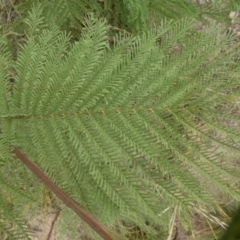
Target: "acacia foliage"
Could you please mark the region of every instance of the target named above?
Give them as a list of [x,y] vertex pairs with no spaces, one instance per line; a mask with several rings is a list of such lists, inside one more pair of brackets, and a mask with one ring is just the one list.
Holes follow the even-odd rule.
[[[47,175],[73,198],[81,203],[103,222],[110,225],[123,219],[139,226],[149,234],[157,236],[156,223],[166,231],[173,216],[177,217],[184,227],[189,220],[191,211],[196,211],[219,224],[213,214],[219,204],[219,194],[235,202],[239,201],[239,170],[237,166],[239,154],[239,61],[237,57],[239,46],[230,35],[219,34],[217,28],[208,33],[192,31],[193,22],[188,20],[172,21],[161,21],[161,25],[135,37],[124,33],[116,36],[110,46],[108,40],[108,27],[105,21],[87,17],[80,41],[72,43],[70,36],[60,30],[56,23],[48,25],[40,7],[35,7],[25,22],[27,39],[25,43],[21,44],[15,60],[12,58],[5,36],[1,36],[0,76],[0,125],[2,132],[0,136],[1,186],[0,204],[1,214],[0,229],[14,239],[24,238],[28,233],[24,219],[28,208],[35,209],[42,203],[44,197],[49,197],[32,174],[27,171],[10,152],[13,146],[18,148],[37,164]],[[63,222],[71,222],[74,217],[66,208],[61,216]],[[147,219],[150,225],[144,224]],[[54,205],[60,204],[55,200]]]

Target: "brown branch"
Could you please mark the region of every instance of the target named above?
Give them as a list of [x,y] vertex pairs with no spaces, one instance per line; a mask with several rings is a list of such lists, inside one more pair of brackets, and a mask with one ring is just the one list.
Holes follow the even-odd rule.
[[[126,238],[118,234],[114,231],[106,227],[93,216],[88,212],[78,203],[64,192],[49,178],[33,163],[19,150],[15,147],[12,152],[38,177],[58,198],[62,200],[62,202],[70,208],[95,231],[105,240],[112,240],[117,239],[122,240],[126,240]],[[0,128],[0,130],[0,135],[2,132]]]
[[123,239],[123,237],[119,236],[118,235],[118,234],[109,229],[106,231],[107,227],[105,226],[101,223],[92,215],[84,209],[83,208],[83,207],[70,197],[64,192],[49,178],[33,163],[19,150],[15,148],[14,148],[13,152],[30,170],[55,194],[60,199],[79,216],[94,230],[105,240],[114,240],[111,234],[117,236],[121,239]]
[[59,209],[56,214],[52,222],[50,230],[47,237],[47,240],[50,240],[52,233],[54,225],[58,218],[60,214],[61,210],[62,209]]
[[178,236],[178,227],[176,227],[176,232],[174,238],[171,240],[177,240]]

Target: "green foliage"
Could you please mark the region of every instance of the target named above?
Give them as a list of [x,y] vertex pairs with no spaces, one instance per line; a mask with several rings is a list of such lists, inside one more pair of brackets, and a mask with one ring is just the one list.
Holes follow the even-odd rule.
[[240,239],[240,208],[238,208],[238,209],[235,213],[230,224],[228,228],[223,235],[221,239],[222,240],[235,240]]
[[[240,94],[239,77],[240,64],[237,57],[240,49],[230,36],[218,33],[217,29],[211,29],[208,33],[192,31],[193,22],[188,19],[179,21],[161,21],[160,26],[134,37],[124,33],[116,36],[112,47],[107,40],[109,30],[105,21],[86,18],[80,41],[72,43],[70,37],[55,24],[56,19],[47,25],[49,15],[44,14],[44,8],[35,7],[25,20],[27,41],[20,45],[15,61],[9,52],[6,39],[1,35],[0,48],[0,126],[2,133],[0,137],[0,210],[1,216],[0,227],[11,239],[17,239],[27,234],[24,217],[28,208],[35,209],[42,205],[43,190],[38,181],[14,157],[11,152],[13,146],[21,150],[45,172],[53,181],[103,222],[112,225],[123,220],[136,224],[153,238],[159,234],[156,225],[160,225],[162,232],[167,231],[173,215],[178,218],[183,227],[190,223],[191,211],[196,211],[212,221],[219,223],[214,216],[216,206],[220,204],[219,195],[236,202],[240,200],[239,185],[239,167],[233,165],[234,161],[238,163],[240,138],[239,123],[239,98]],[[74,217],[67,210],[62,215],[62,220],[71,224]],[[66,9],[62,8],[62,15]]]
[[[206,17],[223,21],[226,19],[230,11],[238,11],[238,0],[232,0],[230,5],[227,1],[222,0],[218,1],[207,1],[202,4],[198,4],[193,1],[187,0],[137,0],[80,0],[82,1],[74,0],[28,0],[22,1],[12,0],[12,4],[8,4],[9,12],[13,4],[22,17],[26,17],[29,10],[38,3],[41,3],[43,9],[43,13],[48,23],[56,21],[66,30],[81,29],[81,24],[83,21],[86,14],[93,13],[98,17],[102,17],[106,18],[108,23],[118,28],[124,29],[131,32],[136,32],[141,31],[149,27],[149,23],[154,19],[161,19],[165,18],[169,19],[194,18],[202,21],[206,21]],[[18,27],[23,22],[20,20]]]

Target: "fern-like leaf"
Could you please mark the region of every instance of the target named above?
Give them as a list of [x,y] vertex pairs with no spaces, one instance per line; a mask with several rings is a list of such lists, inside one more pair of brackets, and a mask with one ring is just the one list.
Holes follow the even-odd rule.
[[[170,221],[172,213],[164,211],[179,206],[178,217],[182,213],[186,217],[192,208],[214,210],[214,204],[218,204],[217,194],[222,193],[236,201],[240,199],[239,190],[236,186],[239,180],[239,173],[232,166],[227,151],[231,151],[235,156],[239,156],[239,145],[240,135],[238,127],[226,125],[229,119],[238,122],[236,109],[239,105],[239,63],[232,61],[238,48],[229,45],[231,42],[229,37],[223,35],[220,41],[213,29],[213,34],[198,33],[192,34],[192,23],[184,20],[175,23],[162,21],[160,29],[151,31],[138,37],[120,35],[116,38],[114,47],[108,45],[106,40],[108,32],[105,22],[88,19],[80,41],[70,45],[69,37],[53,26],[49,29],[45,27],[36,35],[29,35],[26,43],[22,47],[15,63],[9,63],[15,74],[13,87],[9,89],[9,77],[4,67],[7,60],[1,56],[1,68],[0,125],[2,129],[0,148],[10,151],[12,146],[19,148],[43,170],[46,174],[73,198],[80,202],[103,222],[112,223],[117,219],[127,219],[146,229],[145,220],[168,227],[165,223]],[[9,161],[5,160],[0,170],[14,169],[14,160]],[[14,173],[14,178],[6,177],[5,181],[15,182],[25,169],[23,168]],[[232,115],[220,115],[226,108]]]

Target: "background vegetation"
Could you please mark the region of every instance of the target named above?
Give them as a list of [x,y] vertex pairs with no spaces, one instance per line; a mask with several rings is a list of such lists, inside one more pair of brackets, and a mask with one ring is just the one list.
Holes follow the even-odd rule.
[[62,209],[54,228],[59,230],[60,240],[67,236],[73,239],[98,239],[97,235],[86,226],[47,189],[12,153],[13,147],[17,147],[42,169],[53,181],[106,225],[128,239],[218,239],[240,201],[239,180],[239,99],[239,37],[232,29],[232,23],[228,16],[231,11],[240,11],[238,1],[212,1],[118,0],[81,1],[73,0],[43,0],[39,1],[25,0],[1,0],[0,5],[1,20],[0,95],[0,127],[2,131],[0,139],[0,239],[27,239],[31,233],[30,221],[40,212]]

